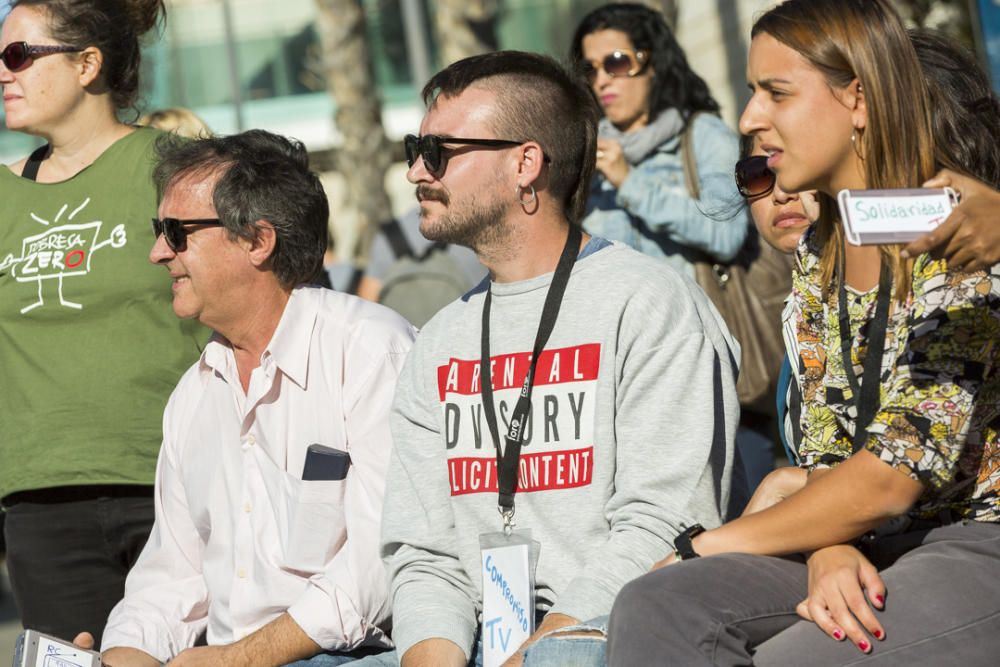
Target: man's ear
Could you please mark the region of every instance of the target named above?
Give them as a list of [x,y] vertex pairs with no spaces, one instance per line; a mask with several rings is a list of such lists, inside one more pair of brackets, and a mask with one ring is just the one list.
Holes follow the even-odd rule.
[[255,236],[249,243],[247,250],[249,259],[254,266],[258,268],[264,267],[269,261],[275,250],[277,243],[277,237],[276,232],[273,226],[269,221],[263,220],[259,220],[255,223],[256,227]]
[[537,142],[530,141],[519,146],[515,152],[518,160],[517,181],[518,188],[526,188],[535,183],[540,176],[545,159],[544,153],[541,147]]
[[81,86],[86,87],[95,82],[99,76],[103,66],[103,54],[98,48],[90,46],[83,50],[79,55],[77,61],[77,65],[79,69],[79,79]]

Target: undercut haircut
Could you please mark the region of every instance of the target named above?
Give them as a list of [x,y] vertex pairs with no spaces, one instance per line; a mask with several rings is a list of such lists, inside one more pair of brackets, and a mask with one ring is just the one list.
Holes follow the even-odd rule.
[[564,67],[548,56],[520,51],[498,51],[459,60],[433,76],[423,89],[423,100],[429,108],[439,97],[452,98],[474,85],[496,95],[496,106],[491,125],[498,138],[519,141],[536,141],[548,159],[548,189],[552,197],[562,203],[565,217],[573,224],[579,224],[584,214],[596,159],[597,124],[599,112],[590,91]]
[[289,289],[315,281],[323,269],[323,256],[327,247],[329,211],[327,198],[317,175],[309,169],[307,151],[302,143],[262,130],[252,130],[235,135],[188,140],[167,133],[156,142],[158,159],[153,176],[160,198],[175,183],[190,177],[217,177],[213,195],[214,208],[232,240],[239,238],[253,240],[259,232],[259,221],[267,221],[275,229],[276,243],[270,258],[270,268],[281,285]]

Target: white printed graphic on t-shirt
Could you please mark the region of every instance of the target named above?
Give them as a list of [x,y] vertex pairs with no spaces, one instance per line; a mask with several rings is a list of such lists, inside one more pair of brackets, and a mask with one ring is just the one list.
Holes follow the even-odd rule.
[[[524,493],[589,486],[593,477],[594,412],[596,387],[600,363],[600,343],[542,351],[537,365],[531,407],[526,423],[519,467],[518,493]],[[479,360],[452,359],[438,368],[438,388],[445,419],[445,441],[447,449],[451,496],[497,492],[496,455],[482,404]],[[491,375],[501,443],[508,431],[508,421],[519,396],[530,363],[531,352],[491,356]]]
[[84,305],[67,300],[63,293],[64,279],[89,274],[92,256],[99,249],[109,245],[113,248],[121,248],[128,242],[124,224],[115,225],[107,239],[98,242],[103,224],[102,220],[69,223],[82,213],[91,200],[87,198],[66,216],[66,223],[53,227],[49,225],[60,222],[71,205],[64,204],[51,221],[35,213],[30,214],[33,221],[48,228],[42,232],[23,238],[19,257],[9,252],[0,263],[0,275],[8,269],[18,283],[37,283],[37,297],[35,301],[21,308],[20,313],[25,314],[34,309],[45,305],[44,286],[45,281],[56,281],[60,306],[82,310]]

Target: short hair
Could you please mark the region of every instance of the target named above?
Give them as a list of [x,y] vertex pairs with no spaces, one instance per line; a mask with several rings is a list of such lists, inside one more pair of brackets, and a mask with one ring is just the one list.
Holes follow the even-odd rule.
[[474,84],[496,94],[496,110],[492,124],[498,138],[538,142],[549,161],[548,187],[553,197],[562,202],[565,215],[571,223],[578,224],[583,217],[596,158],[597,124],[599,113],[590,91],[565,68],[552,58],[539,54],[515,51],[498,51],[459,60],[433,76],[423,89],[423,100],[429,107],[439,97],[455,97]]
[[232,238],[254,239],[258,231],[258,221],[265,220],[273,226],[276,236],[276,246],[270,258],[271,269],[282,286],[289,288],[312,282],[323,268],[323,256],[327,247],[329,208],[327,198],[317,175],[309,169],[307,151],[302,143],[262,130],[251,130],[235,135],[204,138],[191,141],[167,133],[156,142],[158,158],[153,177],[160,196],[176,181],[189,176],[219,174],[213,193],[213,204],[220,219]]
[[653,79],[647,111],[651,120],[667,109],[676,108],[686,122],[697,112],[719,113],[720,107],[713,97],[707,84],[690,66],[685,53],[677,41],[662,13],[644,5],[632,3],[612,3],[596,8],[582,19],[573,37],[570,55],[578,70],[583,63],[582,41],[587,35],[604,30],[615,30],[626,34],[636,50],[650,51],[650,64],[653,70]]

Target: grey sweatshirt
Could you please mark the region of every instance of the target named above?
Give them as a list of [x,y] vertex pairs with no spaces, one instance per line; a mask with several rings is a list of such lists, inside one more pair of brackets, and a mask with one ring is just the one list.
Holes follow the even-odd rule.
[[[609,613],[618,590],[668,553],[675,535],[693,522],[716,527],[728,501],[735,429],[740,415],[735,389],[737,349],[715,309],[695,283],[656,260],[616,243],[576,261],[555,327],[539,362],[521,457],[515,519],[517,528],[530,528],[542,547],[536,573],[537,607],[586,620]],[[400,657],[416,642],[433,637],[451,640],[470,656],[481,611],[480,534],[502,529],[497,507],[496,456],[481,403],[479,368],[484,285],[441,311],[420,333],[400,376],[391,421],[394,443],[384,507],[383,552],[392,579],[393,635]],[[490,352],[500,438],[522,385],[552,273],[525,281],[493,285]]]

